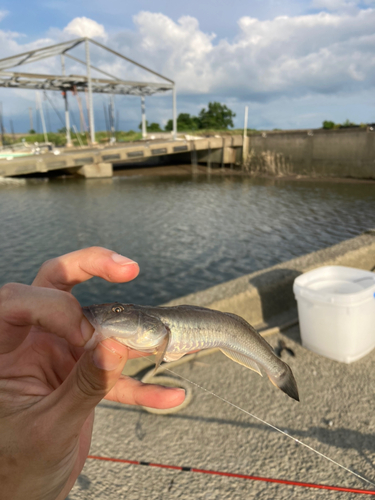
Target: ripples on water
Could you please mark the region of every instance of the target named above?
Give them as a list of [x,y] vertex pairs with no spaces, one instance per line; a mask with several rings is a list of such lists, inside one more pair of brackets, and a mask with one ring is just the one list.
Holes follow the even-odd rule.
[[1,284],[10,281],[31,282],[40,265],[47,259],[71,251],[93,245],[106,246],[135,260],[140,264],[141,274],[134,282],[122,285],[105,283],[97,278],[76,287],[76,295],[82,304],[119,301],[155,305],[336,243],[359,234],[370,227],[374,227],[375,184],[358,183],[307,182],[215,176],[195,178],[178,176],[174,177],[118,177],[102,180],[31,180],[24,183],[0,185],[1,227]]

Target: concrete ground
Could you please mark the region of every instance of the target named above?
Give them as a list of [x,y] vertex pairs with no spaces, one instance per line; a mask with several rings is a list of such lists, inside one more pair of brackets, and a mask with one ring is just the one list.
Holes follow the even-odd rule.
[[[256,420],[195,387],[192,403],[179,413],[165,416],[150,414],[140,408],[125,406],[104,401],[97,407],[91,454],[124,459],[198,468],[306,482],[357,488],[375,489],[342,469]],[[276,389],[268,380],[233,362],[219,352],[179,367],[174,370],[285,431],[338,462],[375,482],[375,420],[374,416],[375,350],[360,360],[349,365],[336,362],[310,352],[301,346],[298,326],[266,339],[275,347],[281,339],[295,352],[295,358],[285,351],[281,356],[292,368],[299,387],[301,402],[297,403]],[[314,489],[135,465],[107,462],[89,459],[68,499],[73,500],[104,499],[108,500],[191,499],[217,500],[228,499],[288,499],[309,500],[318,498],[347,500],[364,496],[356,494]]]

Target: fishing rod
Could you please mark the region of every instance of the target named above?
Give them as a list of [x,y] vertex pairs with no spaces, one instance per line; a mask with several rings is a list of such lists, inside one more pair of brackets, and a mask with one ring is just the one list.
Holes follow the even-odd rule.
[[87,458],[89,459],[134,465],[139,465],[165,469],[176,470],[182,472],[188,472],[227,477],[240,479],[273,483],[306,488],[320,489],[358,494],[365,494],[375,496],[375,491],[371,490],[362,489],[312,483],[265,477],[213,470],[203,469],[186,466],[180,466],[133,460],[93,455],[89,455]]

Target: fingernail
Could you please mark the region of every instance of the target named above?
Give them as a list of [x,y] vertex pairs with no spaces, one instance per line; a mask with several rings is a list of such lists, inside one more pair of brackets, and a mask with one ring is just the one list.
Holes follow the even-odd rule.
[[84,340],[86,342],[91,339],[92,336],[94,331],[94,328],[85,317],[83,317],[81,323],[81,333]]
[[136,262],[126,257],[116,253],[113,253],[111,256],[112,260],[116,263],[123,266],[131,264],[137,264]]
[[98,344],[98,345],[93,352],[93,361],[95,365],[99,368],[103,370],[110,371],[116,369],[124,358],[123,350],[124,346],[119,345],[119,348],[116,347],[117,342],[111,339],[106,339]]
[[173,389],[177,392],[182,393],[185,395],[186,391],[182,388],[175,388]]
[[165,390],[166,389],[172,391],[174,391],[174,393],[183,393],[185,396],[186,391],[182,388],[175,387],[163,386]]

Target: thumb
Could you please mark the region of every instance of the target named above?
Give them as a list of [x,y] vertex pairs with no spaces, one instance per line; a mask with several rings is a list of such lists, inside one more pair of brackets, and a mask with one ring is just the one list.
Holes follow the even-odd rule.
[[99,343],[93,351],[88,351],[83,354],[72,371],[62,385],[49,396],[55,400],[51,402],[56,409],[55,413],[61,421],[62,426],[83,423],[95,407],[115,385],[120,376],[128,357],[128,348],[111,338],[108,338]]

